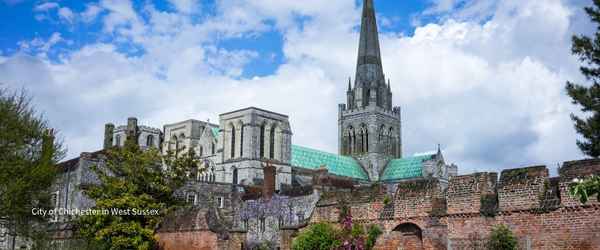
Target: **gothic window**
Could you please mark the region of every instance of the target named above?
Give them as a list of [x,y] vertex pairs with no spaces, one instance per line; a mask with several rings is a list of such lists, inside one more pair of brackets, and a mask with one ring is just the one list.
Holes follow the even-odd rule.
[[201,145],[199,148],[199,156],[202,157],[204,152],[203,153],[203,148]]
[[232,183],[234,184],[238,184],[238,170],[234,165],[232,173],[233,176],[232,179]]
[[121,146],[121,135],[116,135],[115,144],[117,146]]
[[153,135],[149,135],[147,136],[146,145],[148,147],[152,147],[154,144],[154,139]]
[[215,144],[213,143],[211,143],[211,155],[214,155],[215,153]]
[[261,126],[260,131],[260,157],[266,157],[265,152],[265,125],[264,122]]
[[283,227],[284,223],[284,219],[283,216],[279,215],[281,216],[278,216],[278,224],[279,228]]
[[195,193],[191,192],[192,193],[188,193],[186,197],[186,203],[189,204],[196,205],[196,203],[197,195]]
[[241,126],[240,146],[240,157],[244,156],[243,155],[244,139],[244,132],[245,126],[243,123]]
[[353,128],[351,131],[351,151],[354,155],[355,154],[357,150],[356,133]]
[[209,179],[210,182],[215,182],[215,177],[214,168],[211,167],[210,174],[210,179],[209,177],[210,181]]
[[385,126],[383,125],[381,125],[381,127],[379,131],[378,138],[378,142],[382,142],[383,138],[384,140]]
[[230,157],[233,158],[235,157],[235,143],[236,137],[235,133],[236,133],[234,125],[231,125],[231,143]]
[[217,206],[220,208],[224,208],[224,197],[217,197]]
[[394,151],[395,149],[394,145],[395,145],[394,131],[393,127],[390,127],[388,134],[388,146],[389,154],[394,155]]
[[364,143],[364,130],[361,129],[360,131],[358,145],[358,153],[363,153],[364,151],[364,147],[363,149]]
[[265,218],[263,217],[261,218],[260,219],[260,230],[261,234],[263,232],[265,232],[266,227],[265,222]]
[[274,157],[275,159],[275,153],[274,155],[275,147],[275,135],[276,125],[274,125],[271,127],[270,134],[270,147],[269,158],[273,159]]
[[362,128],[364,134],[363,145],[363,151],[364,153],[368,153],[369,149],[368,147],[369,141],[368,132],[368,128],[367,130],[365,123],[364,125],[363,123]]

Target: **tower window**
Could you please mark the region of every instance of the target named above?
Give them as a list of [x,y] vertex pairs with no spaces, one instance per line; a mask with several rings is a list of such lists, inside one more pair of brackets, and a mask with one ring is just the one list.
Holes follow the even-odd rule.
[[233,158],[235,157],[235,142],[236,138],[235,133],[235,126],[233,125],[231,125],[231,148],[230,157]]
[[264,146],[265,140],[265,126],[264,122],[261,126],[260,131],[260,151],[259,153],[260,157],[266,157],[265,152],[265,144]]
[[203,148],[201,145],[199,148],[199,156],[203,156],[203,152],[204,154],[203,149]]
[[232,183],[234,184],[238,184],[238,170],[234,165],[232,173],[233,176],[232,179]]
[[244,156],[243,155],[243,154],[244,148],[243,150],[244,144],[244,132],[245,126],[243,123],[241,126],[240,146],[240,157]]
[[116,135],[115,141],[115,145],[117,146],[121,146],[121,135]]
[[211,143],[211,155],[214,155],[215,153],[215,144],[213,143]]
[[146,145],[148,147],[152,147],[154,144],[154,139],[153,135],[149,135],[147,136]]
[[274,125],[271,127],[270,134],[270,147],[269,158],[274,159],[275,157],[275,152],[274,154],[275,148],[275,133],[276,125]]

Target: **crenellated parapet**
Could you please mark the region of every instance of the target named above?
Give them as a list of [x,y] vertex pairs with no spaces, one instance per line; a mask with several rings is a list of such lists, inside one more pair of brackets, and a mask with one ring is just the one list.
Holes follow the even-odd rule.
[[491,206],[495,208],[491,203],[497,200],[496,188],[497,182],[497,173],[491,172],[492,173],[485,172],[483,173],[476,173],[467,175],[457,176],[450,179],[447,192],[447,200],[448,214],[479,213],[482,209],[487,210]]

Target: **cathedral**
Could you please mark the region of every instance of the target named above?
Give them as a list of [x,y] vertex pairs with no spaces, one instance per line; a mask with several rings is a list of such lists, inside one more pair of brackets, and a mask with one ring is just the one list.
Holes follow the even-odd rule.
[[[125,146],[125,140],[133,140],[143,149],[154,148],[163,153],[193,151],[202,165],[175,194],[188,204],[181,209],[167,214],[154,231],[160,250],[203,249],[291,249],[295,238],[311,224],[323,222],[334,224],[349,218],[357,224],[377,226],[382,232],[372,249],[479,249],[487,242],[492,228],[503,223],[514,232],[520,249],[598,249],[592,246],[600,246],[600,202],[590,200],[590,204],[581,204],[568,194],[573,179],[600,174],[600,160],[594,159],[564,162],[557,177],[551,177],[545,165],[502,170],[501,174],[494,172],[475,173],[457,176],[457,165],[446,163],[439,145],[436,151],[408,156],[403,154],[401,108],[393,103],[391,81],[384,74],[373,0],[363,0],[359,45],[354,79],[339,82],[343,90],[347,84],[346,101],[338,106],[338,151],[334,153],[294,144],[294,133],[288,115],[254,107],[249,107],[220,114],[218,123],[192,119],[163,125],[162,129],[139,125],[137,118],[128,118],[126,124],[116,126],[111,123],[105,124],[103,150],[81,153],[79,157],[58,164],[59,174],[50,191],[55,210],[94,209],[95,203],[85,195],[86,188],[100,182],[92,167],[105,165],[107,148]],[[72,215],[56,215],[51,219],[52,249],[85,249],[86,243],[75,236]],[[6,227],[0,222],[0,249],[9,249]],[[29,240],[13,237],[12,244],[20,249],[30,249]]]
[[127,128],[136,129],[139,145],[143,147],[158,147],[164,152],[177,149],[192,150],[204,160],[206,171],[197,178],[211,181],[244,185],[259,184],[263,178],[262,167],[268,161],[277,167],[277,189],[281,189],[282,185],[302,185],[303,181],[293,175],[296,170],[326,168],[329,174],[365,183],[382,182],[396,182],[420,178],[435,178],[447,183],[448,177],[457,174],[457,166],[445,164],[440,148],[434,153],[406,156],[402,155],[401,110],[399,106],[393,106],[392,90],[390,84],[390,79],[385,77],[382,62],[375,11],[373,1],[365,1],[363,8],[358,51],[354,81],[349,80],[346,94],[347,99],[345,104],[339,104],[338,125],[338,150],[336,154],[293,144],[293,132],[287,115],[253,107],[227,112],[219,115],[219,123],[215,124],[192,119],[165,125],[162,129],[137,126],[136,118],[130,118],[127,124],[116,128],[111,124],[106,125],[104,147],[123,145]]

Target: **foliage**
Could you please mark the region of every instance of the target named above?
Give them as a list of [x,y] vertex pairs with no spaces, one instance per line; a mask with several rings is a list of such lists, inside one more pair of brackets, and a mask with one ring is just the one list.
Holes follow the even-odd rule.
[[510,229],[506,225],[500,224],[492,229],[492,230],[488,244],[488,248],[491,250],[517,250],[517,240]]
[[[154,236],[155,230],[165,215],[182,205],[182,201],[173,194],[187,181],[187,174],[198,165],[192,149],[184,155],[179,152],[169,152],[163,155],[156,149],[142,150],[135,144],[135,140],[127,139],[125,146],[109,149],[106,156],[106,164],[92,167],[101,183],[90,187],[85,191],[86,195],[95,201],[94,211],[109,211],[109,214],[92,214],[79,217],[77,223],[79,234],[95,244],[105,244],[110,249],[153,249],[156,240]],[[114,214],[115,209],[125,210],[125,214]]]
[[[572,99],[573,104],[580,105],[583,112],[590,114],[585,118],[580,118],[571,113],[571,117],[574,122],[576,131],[583,137],[583,140],[577,140],[577,145],[584,154],[596,158],[600,157],[600,59],[600,29],[596,29],[596,33],[592,38],[585,36],[573,36],[572,41],[572,54],[578,57],[582,64],[580,68],[581,73],[585,76],[586,80],[591,81],[591,86],[585,86],[577,84],[571,82],[567,82],[566,89],[568,94]],[[600,24],[600,0],[593,0],[594,5],[590,7],[586,7],[585,10],[593,23]]]
[[383,204],[386,205],[390,204],[391,200],[390,196],[389,195],[385,195],[384,199],[383,200]]
[[[294,239],[292,246],[293,250],[306,249],[325,249],[329,250],[333,249],[346,250],[354,249],[355,250],[370,250],[375,244],[376,239],[383,233],[377,225],[369,225],[367,232],[365,232],[365,227],[360,224],[354,224],[352,220],[352,216],[349,209],[348,209],[344,218],[341,222],[340,229],[336,229],[332,224],[320,223],[312,225],[308,230],[301,233],[298,237]],[[328,243],[324,245],[318,245],[317,243],[323,240]],[[315,227],[320,230],[314,230]]]
[[311,225],[305,232],[304,230],[299,236],[295,238],[292,244],[292,250],[329,250],[334,249],[340,246],[341,242],[339,239],[340,231],[331,224],[327,223],[319,223]]
[[38,233],[30,223],[38,223],[39,228],[48,218],[32,215],[32,208],[50,209],[56,204],[50,204],[50,188],[57,174],[55,164],[63,157],[65,153],[61,144],[54,139],[55,135],[42,115],[38,114],[34,109],[30,98],[25,91],[11,92],[0,88],[0,217],[8,221],[9,235],[18,235],[26,237],[31,237]]
[[571,195],[574,196],[584,204],[588,202],[590,196],[597,195],[598,202],[600,199],[600,176],[591,176],[584,180],[575,179],[575,181],[570,185],[569,190]]
[[367,232],[367,239],[365,243],[365,248],[368,250],[372,249],[374,247],[376,240],[383,232],[377,225],[370,225]]

